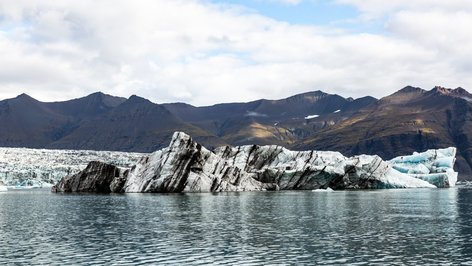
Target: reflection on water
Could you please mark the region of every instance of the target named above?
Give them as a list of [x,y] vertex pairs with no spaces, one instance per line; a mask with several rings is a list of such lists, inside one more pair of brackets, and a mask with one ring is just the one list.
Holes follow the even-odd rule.
[[70,195],[52,194],[46,191],[20,192],[11,192],[0,194],[0,263],[37,264],[114,264],[118,265],[137,264],[262,264],[330,264],[367,262],[382,265],[386,263],[417,264],[472,263],[472,257],[472,189],[419,189],[415,190],[352,191],[325,193],[303,192],[193,194],[154,195],[148,194],[108,195]]

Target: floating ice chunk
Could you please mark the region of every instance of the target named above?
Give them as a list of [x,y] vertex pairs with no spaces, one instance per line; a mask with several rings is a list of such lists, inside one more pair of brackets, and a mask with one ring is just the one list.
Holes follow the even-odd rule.
[[315,192],[333,192],[334,190],[328,187],[329,188],[323,189],[317,189],[311,191]]
[[337,109],[339,110],[337,110],[332,113],[337,113],[341,111],[342,110]]
[[456,148],[450,146],[450,148],[434,150],[428,150],[422,153],[414,152],[413,155],[397,157],[389,161],[392,165],[393,168],[402,173],[407,174],[415,178],[426,181],[438,187],[452,187],[456,185],[458,173],[453,170],[453,167],[455,162]]
[[411,175],[414,177],[418,179],[424,180],[431,184],[433,184],[438,187],[444,188],[445,187],[454,187],[457,182],[457,179],[458,173],[453,171],[452,169],[446,169],[448,170],[444,173],[439,173],[425,174]]
[[0,186],[0,192],[7,192],[8,191],[7,187],[4,186]]
[[305,119],[311,119],[319,117],[319,115],[309,115],[304,118]]
[[378,177],[378,180],[385,186],[376,188],[438,188],[426,180],[419,179],[409,175],[406,175],[392,168],[388,171],[386,175]]
[[42,183],[41,186],[43,188],[52,188],[53,186],[53,184],[46,183]]
[[435,186],[423,180],[415,178],[409,175],[393,169],[391,163],[382,160],[379,156],[365,155],[360,155],[349,158],[347,163],[346,174],[343,178],[344,182],[352,184],[346,187],[350,189],[363,188],[383,189],[400,188],[434,188]]

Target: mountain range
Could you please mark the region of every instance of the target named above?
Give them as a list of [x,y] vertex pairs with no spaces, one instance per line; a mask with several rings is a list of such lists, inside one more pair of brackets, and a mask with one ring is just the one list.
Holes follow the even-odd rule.
[[229,103],[198,107],[183,103],[157,104],[135,95],[127,99],[98,92],[85,97],[61,102],[41,102],[25,94],[13,98],[0,101],[0,147],[13,147],[105,150],[151,152],[167,145],[174,131],[183,131],[193,136],[196,141],[210,148],[226,145],[275,144],[298,150],[336,150],[348,156],[359,154],[377,154],[387,160],[400,155],[418,151],[454,146],[458,148],[456,168],[462,180],[472,179],[472,145],[469,139],[472,131],[472,95],[462,88],[452,89],[437,87],[429,90],[408,86],[389,96],[379,99],[368,97],[354,99],[317,91],[309,92],[278,100],[260,100],[243,103]]

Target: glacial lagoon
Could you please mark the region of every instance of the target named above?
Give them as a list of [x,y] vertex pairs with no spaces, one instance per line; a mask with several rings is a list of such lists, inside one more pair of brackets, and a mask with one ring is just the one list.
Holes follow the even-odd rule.
[[418,189],[318,192],[305,191],[180,194],[102,194],[57,194],[44,190],[12,191],[0,193],[0,264],[36,265],[40,264],[55,265],[96,265],[181,264],[204,265],[210,264],[251,265],[270,264],[274,265],[301,264],[406,264],[472,264],[472,189],[458,187],[447,189]]

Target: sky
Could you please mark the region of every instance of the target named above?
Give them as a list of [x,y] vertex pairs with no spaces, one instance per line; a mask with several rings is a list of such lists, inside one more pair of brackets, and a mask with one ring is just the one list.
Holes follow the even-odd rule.
[[263,98],[278,99],[304,92],[318,90],[353,98],[365,96],[383,97],[409,85],[430,89],[438,85],[452,88],[461,87],[472,91],[472,1],[468,0],[197,0],[60,0],[1,0],[0,5],[0,99],[12,98],[24,92],[41,101],[59,101],[84,96],[97,91],[125,97],[135,94],[159,103],[170,102],[185,102],[200,106],[224,102],[247,101]]

